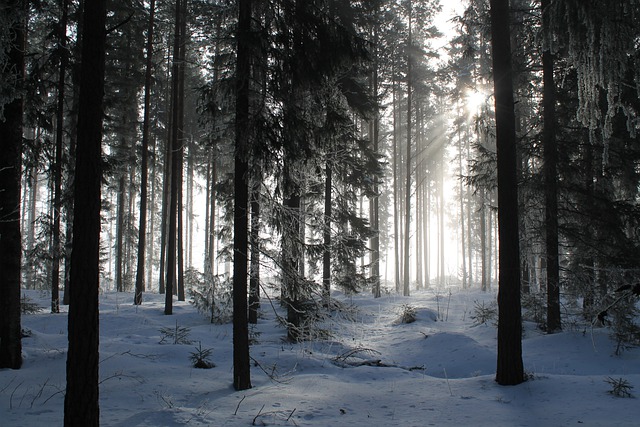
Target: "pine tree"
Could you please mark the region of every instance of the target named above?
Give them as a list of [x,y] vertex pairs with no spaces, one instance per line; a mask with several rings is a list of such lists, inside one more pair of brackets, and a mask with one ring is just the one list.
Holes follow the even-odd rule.
[[140,196],[140,219],[138,243],[136,276],[135,285],[134,304],[138,305],[142,303],[142,293],[145,288],[144,278],[145,270],[146,233],[147,213],[148,173],[148,155],[150,134],[151,108],[151,90],[153,69],[153,43],[155,19],[155,0],[151,0],[149,7],[149,20],[147,30],[145,76],[143,110],[144,110],[142,140]]
[[[548,333],[552,333],[561,328],[560,299],[560,285],[558,235],[558,225],[557,152],[556,127],[554,65],[553,55],[550,49],[550,39],[546,44],[542,54],[543,78],[544,82],[543,95],[543,128],[545,191],[546,254],[547,266],[547,323],[546,328]],[[542,11],[543,29],[548,31],[550,19],[549,0],[542,0],[541,5]]]
[[105,63],[106,23],[107,10],[105,0],[96,0],[85,4],[83,18],[82,74],[78,122],[78,144],[76,156],[76,176],[74,192],[75,203],[73,245],[71,260],[69,322],[68,333],[69,347],[67,357],[67,381],[64,405],[64,426],[99,426],[99,393],[98,388],[99,338],[98,303],[99,279],[99,250],[102,164],[101,153]]
[[[8,98],[0,99],[0,133],[4,145],[0,151],[0,187],[2,194],[0,201],[0,368],[18,369],[22,366],[20,305],[21,261],[20,198],[21,188],[21,157],[23,141],[23,116],[24,100],[20,93],[24,79],[24,61],[26,22],[26,2],[19,0],[12,0],[7,2],[3,12],[6,26],[0,31],[5,32],[8,37],[1,37],[3,41],[10,40],[11,46],[0,46],[7,51],[6,62],[0,61],[3,71],[0,86],[10,94]],[[13,87],[5,88],[6,83],[13,83]]]
[[498,210],[500,252],[499,291],[498,354],[496,380],[500,385],[516,385],[524,381],[524,371],[522,359],[522,326],[520,304],[520,260],[518,224],[517,169],[515,123],[511,61],[509,5],[508,0],[491,0],[491,29],[493,53],[493,70],[496,119],[497,159],[498,169]]
[[234,179],[234,240],[233,247],[234,251],[233,260],[233,309],[234,389],[239,390],[251,389],[247,306],[247,283],[248,249],[249,183],[248,149],[250,145],[250,112],[249,108],[251,49],[251,28],[252,4],[251,0],[241,0],[239,4],[237,39],[236,104],[236,114],[235,127],[236,137]]

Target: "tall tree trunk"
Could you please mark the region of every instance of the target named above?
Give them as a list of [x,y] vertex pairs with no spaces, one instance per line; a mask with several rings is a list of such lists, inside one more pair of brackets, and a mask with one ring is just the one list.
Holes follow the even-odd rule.
[[134,304],[138,305],[142,303],[142,294],[145,289],[145,257],[147,230],[146,231],[147,214],[148,174],[148,150],[150,134],[150,106],[152,79],[153,59],[153,44],[155,9],[155,0],[150,0],[149,11],[149,20],[147,30],[146,53],[144,95],[143,108],[143,130],[142,139],[140,197],[140,213],[136,276],[134,298]]
[[239,0],[239,8],[237,38],[236,103],[236,110],[235,133],[236,133],[234,171],[234,249],[233,260],[234,264],[233,279],[233,360],[234,364],[233,385],[236,390],[245,390],[251,388],[247,308],[247,272],[249,188],[249,170],[248,163],[250,140],[249,126],[250,122],[249,100],[250,70],[251,59],[250,55],[251,19],[251,0]]
[[150,203],[148,211],[149,219],[148,236],[145,242],[145,247],[148,247],[147,253],[146,268],[147,275],[146,284],[143,280],[143,291],[150,287],[153,282],[154,259],[155,251],[155,229],[156,207],[156,182],[157,166],[156,141],[154,137],[152,140],[152,155],[154,160],[152,164],[151,181],[149,185],[151,186],[151,194]]
[[491,25],[496,126],[498,185],[499,259],[499,295],[498,348],[496,381],[501,385],[514,385],[522,383],[525,379],[522,358],[522,328],[520,291],[520,258],[518,220],[518,202],[516,140],[511,58],[509,4],[509,0],[490,0]]
[[[543,72],[543,131],[545,191],[546,254],[547,270],[547,333],[553,333],[561,328],[559,273],[558,222],[557,183],[557,164],[558,160],[555,119],[555,88],[553,64],[553,56],[547,44],[542,54]],[[549,26],[550,19],[548,7],[551,0],[541,0],[543,27],[546,31],[550,31]]]
[[459,182],[460,210],[460,235],[461,249],[462,271],[462,286],[464,290],[468,287],[467,279],[466,246],[465,231],[464,188],[464,183],[462,177],[464,176],[463,163],[463,156],[462,133],[459,129],[458,132],[458,165],[460,173]]
[[59,313],[60,302],[59,297],[60,259],[61,254],[60,233],[60,218],[62,207],[61,201],[62,185],[62,159],[64,127],[64,114],[65,82],[67,62],[66,44],[66,35],[68,15],[68,0],[61,0],[62,15],[59,25],[59,32],[58,37],[60,57],[58,76],[56,119],[56,136],[54,178],[53,226],[52,235],[52,241],[53,251],[52,255],[51,310],[52,313]]
[[331,227],[332,205],[332,165],[330,161],[327,161],[325,167],[325,184],[324,207],[323,250],[323,267],[322,284],[323,282],[322,292],[323,304],[327,307],[329,306],[331,282]]
[[423,215],[423,238],[424,244],[423,253],[424,275],[425,287],[430,288],[430,255],[431,251],[430,240],[430,219],[431,197],[429,178],[429,172],[427,171],[424,184],[423,185],[423,203],[422,207]]
[[185,301],[184,272],[184,247],[183,194],[183,180],[184,156],[185,138],[184,115],[184,97],[186,46],[186,16],[187,0],[182,0],[180,23],[180,35],[181,41],[179,55],[179,72],[178,101],[177,106],[178,110],[177,119],[178,140],[177,153],[177,210],[177,237],[177,266],[178,270],[177,281],[177,293],[178,301]]
[[260,196],[261,178],[260,173],[256,173],[253,177],[253,187],[251,191],[251,220],[250,243],[251,247],[249,297],[249,323],[253,324],[257,324],[260,305],[260,219]]
[[[71,131],[69,137],[69,147],[68,172],[66,193],[68,195],[65,209],[66,217],[65,258],[64,288],[63,305],[69,305],[69,288],[73,234],[74,202],[73,194],[75,182],[75,171],[77,136],[77,121],[79,109],[80,76],[81,72],[81,61],[76,60],[71,67],[72,97],[72,105],[69,120],[69,128]],[[73,50],[73,54],[75,58],[81,57],[83,26],[83,20],[79,19],[76,26],[77,39]],[[75,10],[79,17],[82,15],[84,8],[84,0],[79,0]]]
[[194,163],[196,154],[195,151],[195,145],[193,138],[189,138],[187,162],[187,193],[186,214],[187,218],[186,231],[186,238],[187,242],[186,246],[187,250],[187,263],[186,261],[187,268],[192,268],[193,264],[193,234],[194,212],[193,207],[194,203],[193,199],[194,181]]
[[181,95],[180,91],[182,74],[181,69],[184,65],[181,54],[183,40],[182,27],[183,11],[183,5],[186,0],[177,0],[175,7],[175,16],[172,79],[172,121],[170,146],[171,156],[171,170],[168,223],[167,240],[167,253],[165,291],[165,315],[171,315],[173,306],[173,295],[176,290],[176,258],[177,254],[178,224],[178,192],[182,190],[179,187],[179,170],[181,166],[180,146],[182,135],[180,113]]
[[64,426],[99,426],[99,320],[98,316],[101,188],[102,168],[101,147],[103,110],[106,28],[106,0],[94,0],[85,4],[83,17],[82,78],[79,98],[78,141],[76,156],[76,174],[74,194],[75,206],[73,226],[73,245],[70,276],[70,301],[68,319],[68,339],[69,343],[67,356],[66,389],[64,404]]
[[125,261],[124,258],[124,240],[125,218],[125,177],[123,172],[118,181],[117,206],[116,233],[115,260],[115,279],[117,292],[125,292],[124,286],[123,269]]
[[400,266],[399,243],[399,206],[400,202],[398,189],[399,185],[398,172],[399,165],[398,158],[398,139],[397,137],[398,127],[397,96],[396,84],[395,80],[392,84],[393,127],[393,153],[392,157],[393,179],[393,215],[394,237],[394,261],[395,283],[396,294],[400,292]]
[[[411,52],[407,58],[407,134],[406,155],[405,164],[406,168],[405,193],[404,253],[404,260],[403,295],[408,297],[410,293],[410,242],[411,196],[411,168],[412,164],[411,160],[412,104],[412,63]],[[408,44],[411,49],[412,43],[411,23],[412,7],[411,0],[409,2],[409,29]]]
[[[23,117],[24,99],[20,95],[4,106],[4,118],[0,120],[0,133],[4,144],[0,152],[0,188],[2,192],[0,199],[0,368],[20,369],[22,362],[20,297],[21,279],[21,258],[22,254],[20,222],[21,160],[23,141]],[[19,94],[23,84],[25,67],[24,60],[27,14],[26,2],[21,0],[8,0],[3,11],[11,19],[9,31],[12,43],[8,52],[7,65],[9,70],[14,69],[17,86],[15,90]]]
[[[472,233],[473,211],[472,207],[473,199],[471,192],[467,191],[467,234],[468,238],[467,245],[468,267],[468,279],[469,287],[473,286],[474,267],[473,256],[473,238]],[[466,147],[467,159],[471,159],[471,153],[470,155],[471,148],[470,133],[469,128],[467,125],[465,142]]]
[[486,211],[485,194],[486,190],[484,188],[480,190],[480,233],[481,255],[481,288],[483,292],[487,291],[487,245],[486,218]]

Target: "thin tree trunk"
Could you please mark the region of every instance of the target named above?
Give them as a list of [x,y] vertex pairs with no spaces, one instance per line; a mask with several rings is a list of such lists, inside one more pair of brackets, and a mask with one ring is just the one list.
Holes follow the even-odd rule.
[[458,142],[459,168],[460,172],[459,183],[460,205],[460,233],[462,268],[462,286],[464,290],[468,287],[467,278],[466,248],[465,221],[464,198],[464,185],[462,177],[464,176],[463,165],[463,150],[461,132],[458,130]]
[[62,207],[61,201],[62,185],[62,158],[64,126],[64,114],[65,82],[67,62],[66,45],[66,34],[68,15],[68,0],[61,0],[62,13],[62,17],[59,24],[59,33],[58,37],[60,56],[57,95],[55,159],[54,174],[54,187],[53,220],[52,241],[53,251],[52,255],[51,310],[52,313],[59,313],[60,304],[59,295],[60,263],[61,250],[60,237],[60,218]]
[[398,140],[397,135],[398,123],[397,114],[398,116],[397,106],[396,83],[395,80],[392,84],[393,125],[393,153],[392,157],[393,177],[393,215],[394,237],[394,261],[395,285],[396,293],[400,293],[400,267],[399,244],[399,215],[398,211],[400,202],[398,187],[399,186],[398,179]]
[[135,288],[134,299],[134,304],[138,305],[142,303],[142,294],[145,289],[144,277],[145,271],[145,264],[147,209],[148,179],[148,148],[150,135],[150,105],[152,81],[153,57],[153,44],[155,9],[155,0],[150,0],[149,11],[149,20],[147,29],[146,52],[145,76],[143,110],[143,131],[142,138],[140,200],[140,215]]
[[118,180],[117,207],[116,232],[115,261],[115,274],[116,288],[117,292],[124,292],[123,270],[124,262],[124,236],[125,220],[125,178],[123,173]]
[[[555,119],[555,90],[553,56],[548,46],[543,52],[542,58],[543,68],[543,131],[545,191],[546,254],[547,264],[547,332],[552,333],[561,329],[559,272],[558,223],[557,178],[557,164],[558,160]],[[543,27],[548,31],[550,19],[548,7],[550,0],[541,0]]]
[[177,295],[179,301],[185,301],[184,270],[184,247],[183,194],[183,187],[184,153],[186,137],[184,119],[184,112],[186,56],[186,45],[187,39],[186,32],[187,26],[186,22],[187,6],[187,0],[182,0],[180,22],[180,40],[179,63],[178,110],[178,178],[177,189],[178,193],[177,208],[177,262],[178,268],[177,285]]
[[[410,230],[411,208],[411,168],[412,164],[411,160],[412,104],[412,59],[409,53],[407,60],[407,133],[406,156],[405,162],[406,166],[405,197],[404,259],[403,296],[409,296],[410,292]],[[412,9],[411,0],[409,2],[409,31],[408,46],[412,45],[411,21]]]
[[151,179],[149,184],[151,188],[151,197],[148,211],[149,219],[148,236],[145,242],[145,247],[148,247],[147,253],[146,270],[147,275],[146,284],[143,280],[143,286],[142,290],[145,291],[153,282],[154,259],[155,251],[155,229],[156,207],[156,182],[157,166],[156,143],[155,137],[152,140],[152,155],[154,160],[151,165],[152,166]]
[[323,304],[327,307],[329,306],[331,282],[331,227],[332,205],[332,166],[330,161],[327,161],[325,167],[325,183],[324,206],[324,217],[323,240],[324,249],[323,250],[323,272],[322,279],[323,285],[322,292]]
[[253,187],[251,193],[251,220],[250,243],[251,247],[250,272],[249,295],[249,323],[253,324],[257,324],[260,305],[260,212],[260,188],[261,184],[260,179],[261,177],[259,173],[255,173],[253,180]]
[[481,288],[483,292],[487,292],[487,280],[486,282],[487,274],[487,244],[486,221],[486,216],[485,189],[481,189],[480,194],[480,200],[481,204],[480,209],[480,233],[481,255]]
[[175,7],[175,19],[172,76],[172,122],[170,143],[171,159],[170,197],[168,223],[169,223],[167,237],[168,241],[167,248],[167,259],[166,268],[167,272],[165,286],[165,315],[171,315],[173,306],[173,295],[176,290],[176,270],[178,210],[179,170],[181,166],[180,149],[180,141],[182,129],[180,127],[180,87],[181,69],[184,65],[181,61],[181,51],[183,39],[182,34],[183,4],[183,0],[177,0]]

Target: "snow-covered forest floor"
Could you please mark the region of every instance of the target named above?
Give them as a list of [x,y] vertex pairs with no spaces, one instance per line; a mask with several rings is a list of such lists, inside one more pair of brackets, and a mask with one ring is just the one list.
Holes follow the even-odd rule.
[[[617,357],[609,330],[574,323],[559,334],[545,335],[532,323],[526,322],[522,353],[529,380],[516,387],[502,387],[493,382],[496,362],[496,327],[492,322],[476,325],[477,306],[491,307],[496,294],[453,289],[416,292],[409,299],[390,294],[376,300],[367,294],[351,297],[334,295],[348,309],[346,313],[334,313],[324,326],[331,334],[327,339],[293,344],[282,341],[286,331],[277,325],[271,304],[265,299],[262,306],[263,316],[252,333],[252,390],[237,392],[232,389],[232,326],[212,324],[189,303],[174,302],[174,315],[163,315],[164,295],[145,294],[143,306],[133,306],[131,293],[106,293],[100,297],[100,398],[102,426],[249,426],[253,425],[306,426],[547,426],[637,426],[640,421],[640,407],[636,398],[614,397],[610,380],[627,381],[640,394],[640,349],[627,350]],[[23,327],[31,334],[23,340],[24,364],[21,370],[0,370],[0,426],[54,426],[62,424],[65,380],[67,316],[45,312],[23,315]],[[208,359],[216,365],[213,369],[193,369],[190,357],[200,345],[202,350],[213,349]],[[48,308],[46,293],[25,292],[31,301]],[[412,323],[400,323],[401,314],[414,308],[417,320]],[[192,342],[174,344],[171,332],[177,329],[182,340]]]

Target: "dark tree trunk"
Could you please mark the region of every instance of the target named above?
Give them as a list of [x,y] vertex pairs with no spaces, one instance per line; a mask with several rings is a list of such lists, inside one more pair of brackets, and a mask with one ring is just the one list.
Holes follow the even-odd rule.
[[249,294],[249,323],[253,324],[257,324],[260,305],[260,244],[259,240],[260,224],[260,203],[259,199],[260,191],[260,177],[258,173],[254,180],[254,184],[251,193],[251,248],[250,271]]
[[[0,198],[0,368],[18,369],[22,366],[21,343],[20,292],[21,282],[21,240],[20,217],[21,167],[23,112],[24,100],[19,96],[4,106],[4,120],[0,120],[0,135],[3,141],[3,146],[0,150],[0,190],[3,194]],[[5,3],[6,9],[2,12],[14,14],[9,32],[13,42],[8,52],[8,67],[14,67],[18,84],[22,85],[24,78],[24,60],[26,11],[25,2],[21,0],[13,0]]]
[[176,0],[175,16],[172,76],[172,109],[170,148],[171,165],[170,170],[170,189],[168,214],[167,249],[165,292],[165,315],[171,315],[173,306],[173,295],[175,291],[176,281],[177,229],[178,213],[179,169],[181,165],[180,146],[182,134],[180,115],[180,90],[181,84],[180,80],[182,75],[181,69],[184,65],[181,59],[181,54],[183,39],[182,35],[183,3],[187,0]]
[[[412,59],[409,54],[407,58],[407,134],[406,157],[405,206],[404,241],[404,260],[403,295],[408,297],[410,293],[410,240],[411,198],[411,166],[412,122]],[[412,46],[411,23],[411,1],[409,1],[409,34],[408,45]]]
[[251,388],[247,308],[247,272],[249,187],[248,183],[249,175],[248,161],[249,135],[249,95],[250,73],[250,44],[251,0],[240,0],[237,36],[236,104],[236,121],[235,125],[236,139],[234,173],[234,252],[233,259],[234,263],[233,280],[233,339],[234,379],[233,383],[236,390],[243,390]]
[[[371,273],[373,281],[372,292],[375,299],[381,297],[380,270],[380,241],[379,218],[379,186],[377,175],[374,179],[374,195],[370,205],[371,213],[371,222],[374,234],[371,240],[371,259],[372,269]],[[373,148],[375,155],[379,155],[379,117],[377,112],[373,119],[371,136]],[[374,55],[374,60],[372,76],[372,91],[373,98],[377,103],[378,97],[378,54],[377,50]],[[378,41],[378,22],[374,27],[374,33],[373,37],[375,46]]]
[[[553,71],[553,55],[547,46],[543,52],[542,58],[543,68],[543,120],[544,126],[543,130],[545,194],[546,249],[547,271],[547,332],[551,333],[561,329],[559,274],[558,221],[557,180],[557,164],[558,160],[555,119],[555,87]],[[550,18],[548,8],[551,0],[542,0],[543,28],[548,30]]]
[[323,242],[324,247],[323,254],[323,271],[322,280],[323,284],[322,291],[323,304],[328,307],[329,305],[331,281],[331,227],[332,205],[332,173],[331,162],[328,160],[325,168],[326,172],[325,183],[324,210],[324,219]]
[[520,291],[520,260],[518,220],[518,208],[517,167],[515,121],[511,59],[509,5],[508,0],[491,0],[491,25],[493,60],[494,92],[495,96],[498,183],[499,261],[499,294],[498,351],[496,381],[502,385],[514,385],[522,383],[525,379],[522,358],[522,329]]
[[149,21],[147,29],[145,73],[143,131],[142,138],[140,198],[140,215],[138,244],[137,263],[134,299],[134,304],[138,305],[142,303],[142,294],[145,289],[145,260],[146,238],[147,207],[148,181],[148,152],[150,133],[150,105],[152,78],[153,58],[153,41],[155,9],[155,0],[151,0],[149,7]]
[[64,114],[65,82],[67,62],[66,43],[66,36],[68,12],[68,0],[61,0],[62,16],[59,25],[59,30],[58,39],[60,56],[57,95],[56,120],[56,129],[55,164],[53,169],[54,177],[53,227],[52,234],[52,240],[53,252],[52,254],[51,313],[59,313],[60,303],[59,293],[61,246],[60,240],[60,218],[62,207],[61,201],[62,185],[62,160],[64,125]]
[[177,107],[178,141],[177,152],[173,153],[177,155],[177,208],[177,265],[178,269],[177,282],[177,293],[178,301],[185,301],[184,274],[184,238],[183,233],[184,229],[183,224],[183,166],[185,139],[184,118],[184,93],[186,60],[186,28],[187,0],[182,0],[180,15],[180,36],[178,92]]
[[396,293],[400,293],[400,274],[399,233],[400,229],[399,224],[399,207],[400,202],[398,189],[399,185],[398,168],[399,170],[398,151],[398,140],[397,133],[398,123],[397,115],[398,117],[396,97],[396,84],[395,80],[392,84],[393,127],[393,153],[392,157],[393,179],[393,225],[394,229],[393,233],[394,237],[394,265],[395,287]]
[[123,172],[118,180],[117,208],[116,231],[115,264],[115,270],[116,290],[119,292],[124,292],[124,276],[123,271],[125,262],[124,257],[124,240],[125,218],[125,189],[126,185],[124,172]]
[[76,175],[74,191],[75,208],[73,226],[73,248],[71,257],[70,288],[70,301],[68,319],[68,331],[67,380],[64,404],[64,426],[99,426],[99,323],[98,314],[101,188],[102,166],[101,151],[104,85],[106,0],[94,0],[85,4],[84,14],[81,80],[77,134],[78,142],[76,157]]

